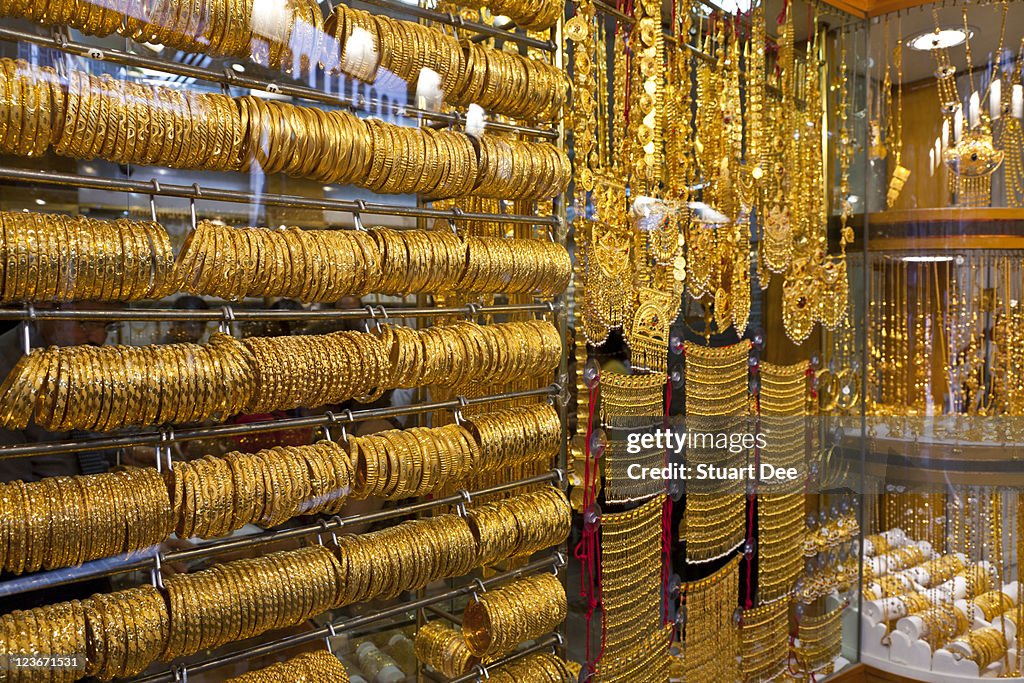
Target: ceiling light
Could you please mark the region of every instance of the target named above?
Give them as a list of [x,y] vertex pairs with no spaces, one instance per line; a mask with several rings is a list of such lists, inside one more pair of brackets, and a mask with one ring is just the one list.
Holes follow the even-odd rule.
[[723,11],[730,14],[744,14],[749,12],[753,4],[752,0],[717,0],[707,3],[703,3],[699,10],[702,14],[709,15],[715,11]]
[[902,261],[910,263],[939,263],[950,262],[954,260],[952,256],[940,255],[922,255],[918,256],[905,256],[901,258]]
[[35,203],[40,206],[44,206],[47,202],[44,200],[40,198],[35,198]]
[[236,62],[231,65],[231,67],[235,72],[240,73],[244,73],[246,69],[244,65]]
[[[963,28],[941,28],[916,35],[908,40],[907,45],[911,48],[920,51],[929,51],[937,49],[944,49],[954,47],[963,44],[969,37]],[[974,36],[974,29],[970,30],[970,37]]]

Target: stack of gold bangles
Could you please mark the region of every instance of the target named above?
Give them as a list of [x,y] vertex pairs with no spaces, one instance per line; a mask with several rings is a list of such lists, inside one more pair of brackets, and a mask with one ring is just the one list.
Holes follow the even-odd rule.
[[564,494],[549,486],[497,502],[478,505],[469,510],[468,521],[478,545],[478,565],[488,566],[507,558],[528,556],[551,545],[550,539],[567,537],[571,524],[571,512]]
[[[342,71],[367,82],[374,82],[379,71],[391,72],[410,83],[416,83],[424,67],[441,74],[443,90],[450,104],[461,106],[476,103],[499,114],[523,118],[554,117],[567,102],[568,80],[563,70],[546,63],[471,42],[462,43],[437,28],[337,5],[327,22],[314,0],[292,2],[273,12],[253,11],[253,0],[200,0],[191,4],[173,0],[92,6],[64,0],[42,4],[23,1],[4,4],[3,15],[21,17],[52,26],[69,26],[90,35],[105,36],[115,32],[135,40],[213,56],[244,57],[270,69],[304,73],[320,63],[330,72]],[[561,16],[561,6],[553,0],[529,4],[516,0],[490,0],[520,20],[525,28],[548,28]],[[350,39],[356,27],[368,33],[373,44],[361,50],[350,47]]]
[[571,274],[571,261],[564,246],[544,239],[507,239],[495,237],[459,237],[446,230],[393,230],[378,227],[366,231],[238,228],[202,221],[186,241],[177,261],[175,279],[186,292],[236,299],[252,296],[283,296],[305,301],[337,301],[347,295],[361,296],[373,292],[397,295],[428,292],[533,292],[546,297],[564,291]]
[[388,326],[383,335],[356,332],[284,337],[255,337],[240,341],[220,332],[212,335],[209,344],[178,344],[145,346],[79,346],[36,349],[21,358],[0,387],[0,425],[23,430],[31,420],[47,430],[62,431],[77,429],[108,431],[127,426],[192,423],[216,417],[336,404],[351,398],[370,402],[390,388],[443,384],[454,388],[471,382],[500,383],[517,378],[542,376],[556,367],[562,346],[556,328],[546,321],[530,321],[481,326],[467,320],[420,330]]
[[434,668],[448,678],[456,678],[470,672],[481,661],[469,649],[462,633],[437,620],[421,626],[417,631],[414,643],[415,653],[419,661]]
[[980,671],[984,671],[989,665],[1003,657],[1008,647],[1006,637],[998,628],[986,627],[971,631],[957,638],[947,645],[947,649],[960,654],[974,662],[978,665]]
[[0,569],[13,574],[78,565],[87,561],[141,549],[165,540],[173,528],[172,506],[162,477],[155,469],[143,468],[86,476],[46,478],[35,482],[15,482],[0,484]]
[[323,16],[315,0],[298,0],[283,4],[272,12],[253,11],[254,0],[201,0],[189,3],[178,0],[156,0],[149,2],[76,3],[70,0],[42,3],[22,1],[3,4],[3,15],[21,17],[50,26],[68,26],[89,35],[106,36],[115,32],[135,40],[213,56],[232,56],[248,58],[271,68],[290,70],[295,60],[300,60],[303,70],[319,61],[322,41]]
[[349,683],[349,677],[345,668],[339,660],[329,652],[321,650],[314,652],[300,654],[284,662],[279,663],[229,679],[227,683]]
[[176,532],[180,538],[215,538],[253,523],[270,528],[301,514],[338,513],[344,505],[353,483],[352,465],[348,454],[332,441],[322,441],[312,445],[293,447],[276,447],[251,454],[234,452],[222,457],[208,456],[197,460],[176,463],[167,476],[175,508]]
[[468,7],[481,8],[485,7],[489,9],[492,15],[508,17],[518,27],[534,31],[541,31],[552,27],[561,17],[564,10],[563,4],[558,0],[462,0],[461,4]]
[[1001,590],[992,590],[979,595],[974,598],[974,605],[981,611],[984,616],[985,620],[990,622],[996,617],[1015,606],[1013,598],[1005,593]]
[[373,496],[394,499],[423,496],[448,484],[457,484],[475,469],[480,459],[480,449],[470,433],[460,425],[453,424],[434,428],[412,428],[405,430],[389,430],[362,437],[349,437],[349,445],[356,476],[353,497],[359,499]]
[[[0,485],[0,568],[13,574],[78,565],[86,561],[139,550],[164,541],[173,530],[181,538],[216,538],[253,523],[270,528],[302,514],[339,514],[350,495],[359,500],[373,495],[393,499],[425,495],[462,484],[462,480],[481,466],[481,445],[475,433],[463,425],[452,424],[433,428],[414,428],[349,438],[346,449],[330,440],[297,447],[276,447],[253,453],[236,452],[177,463],[162,476],[152,468],[127,468],[116,472],[75,477],[52,477],[29,483],[17,481]],[[487,443],[489,456],[504,461],[500,449],[515,448],[515,443]],[[487,521],[486,507],[477,514]],[[555,413],[545,403],[541,412]],[[557,416],[547,415],[558,427]]]
[[119,346],[77,346],[36,349],[21,358],[0,387],[0,425],[22,430],[32,420],[41,427],[53,431],[85,430],[108,431],[132,425],[181,424],[205,420],[218,415],[225,417],[241,413],[248,408],[253,394],[254,361],[247,345],[224,334],[214,334],[208,344],[176,344],[141,347]]
[[577,663],[567,661],[552,654],[542,653],[532,655],[520,660],[508,664],[490,673],[490,680],[496,683],[521,683],[529,681],[531,683],[577,683],[580,672],[580,667]]
[[339,604],[344,584],[344,569],[336,554],[324,546],[313,546],[220,564],[196,573],[175,575],[165,581],[170,619],[168,634],[162,658],[168,660],[256,636],[269,631],[294,626]]
[[174,258],[167,232],[157,223],[122,219],[114,221],[102,221],[84,217],[20,212],[0,212],[0,301],[66,301],[90,299],[124,301],[163,297],[173,291],[172,277]]
[[340,111],[329,111],[252,97],[234,98],[220,93],[200,93],[98,77],[79,71],[69,71],[64,90],[52,69],[3,58],[0,62],[0,91],[6,92],[9,105],[0,117],[0,152],[39,156],[52,144],[58,154],[84,159],[101,158],[122,163],[227,171],[247,169],[256,161],[267,173],[281,172],[326,183],[351,183],[389,194],[414,192],[434,197],[479,196],[530,199],[547,199],[566,189],[572,171],[567,155],[555,145],[484,136],[478,151],[469,137],[456,132],[398,126]]
[[531,406],[517,407],[474,416],[466,425],[475,433],[481,449],[480,470],[484,472],[500,470],[519,465],[538,458],[549,457],[557,451],[561,430],[559,416],[553,407],[545,403]]
[[[544,62],[467,41],[460,45],[456,38],[443,34],[434,27],[374,14],[338,4],[325,24],[325,31],[338,42],[339,50],[336,55],[325,49],[324,64],[329,71],[339,71],[372,84],[381,72],[392,73],[409,83],[416,84],[423,68],[431,69],[441,77],[441,88],[448,103],[459,107],[476,103],[488,111],[522,119],[550,119],[559,112],[568,100],[569,81],[563,70]],[[372,42],[372,52],[351,39],[356,29],[364,30]],[[547,5],[541,8],[546,17],[558,3],[546,0]]]
[[514,581],[497,590],[477,595],[475,600],[466,605],[463,615],[463,636],[472,653],[479,657],[486,655],[497,657],[510,652],[523,642],[537,638],[549,632],[565,619],[567,611],[567,598],[561,582],[557,576],[546,573]]
[[162,297],[179,290],[231,299],[253,296],[283,296],[300,300],[336,302],[346,295],[466,292],[558,294],[568,286],[572,263],[564,245],[541,239],[508,239],[497,237],[459,237],[446,230],[325,230],[238,228],[201,220],[175,260],[166,230],[156,222],[120,220],[113,221],[28,212],[0,212],[0,301],[51,301],[94,300],[126,301]]
[[[383,531],[341,538],[336,551],[317,545],[219,564],[202,571],[168,577],[162,589],[148,586],[2,615],[0,627],[6,655],[78,656],[85,666],[56,679],[70,681],[84,674],[106,680],[135,675],[157,660],[169,660],[278,629],[295,626],[329,609],[383,595],[391,597],[434,581],[464,575],[481,563],[481,548],[466,519],[456,514],[405,522]],[[552,488],[548,494],[559,506],[538,506],[536,496],[520,503],[533,514],[529,547],[545,548],[563,542],[568,534],[568,503],[561,491]],[[4,663],[0,663],[0,671],[10,673]]]

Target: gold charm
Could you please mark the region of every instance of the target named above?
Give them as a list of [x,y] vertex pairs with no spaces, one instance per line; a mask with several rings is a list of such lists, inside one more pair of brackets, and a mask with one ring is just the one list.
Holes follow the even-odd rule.
[[667,372],[668,344],[671,321],[671,313],[675,308],[670,294],[645,287],[640,294],[639,303],[631,328],[627,337],[634,369],[644,369],[654,372]]

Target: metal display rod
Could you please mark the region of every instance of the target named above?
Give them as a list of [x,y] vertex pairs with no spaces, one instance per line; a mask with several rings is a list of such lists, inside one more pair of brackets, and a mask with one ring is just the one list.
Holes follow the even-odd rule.
[[[469,595],[478,590],[481,585],[485,587],[509,580],[513,580],[540,570],[549,568],[556,571],[565,565],[566,557],[560,553],[552,555],[529,563],[517,569],[492,576],[440,594],[401,604],[394,607],[367,615],[330,623],[326,626],[307,632],[290,636],[218,657],[212,658],[191,666],[177,665],[166,672],[130,680],[134,683],[171,683],[186,680],[188,674],[199,674],[229,665],[268,655],[359,628],[374,622]],[[561,639],[553,635],[542,645],[542,649],[557,643]],[[473,676],[468,681],[476,680]]]
[[[379,108],[388,109],[396,115],[411,119],[425,119],[464,127],[465,117],[457,113],[443,113],[402,105],[389,105],[362,97],[352,98],[293,83],[264,80],[241,74],[231,69],[219,71],[111,48],[102,48],[68,39],[65,35],[47,36],[0,26],[0,39],[15,42],[24,42],[59,50],[71,55],[132,67],[149,69],[189,78],[194,78],[230,87],[242,87],[355,110]],[[486,127],[495,130],[554,140],[559,136],[557,131],[487,120]]]
[[193,200],[206,200],[347,212],[357,217],[363,214],[431,219],[499,222],[538,225],[555,228],[560,226],[559,218],[517,214],[497,214],[463,211],[459,208],[441,209],[425,207],[392,205],[360,200],[316,199],[294,195],[244,192],[236,190],[202,187],[197,183],[187,186],[161,183],[155,179],[144,181],[85,176],[73,174],[0,166],[0,180],[18,181],[40,185],[71,187],[183,198]]
[[432,510],[439,507],[463,504],[475,497],[482,497],[528,485],[561,482],[565,475],[557,469],[550,472],[519,480],[509,482],[473,492],[462,491],[447,497],[346,517],[336,516],[318,523],[278,530],[272,530],[241,537],[229,537],[191,548],[161,553],[158,546],[124,555],[119,558],[108,558],[92,561],[80,567],[58,569],[10,579],[0,583],[0,598],[18,595],[45,587],[60,586],[142,570],[158,571],[169,563],[194,561],[252,548],[270,543],[333,534],[352,526],[385,521]]
[[406,318],[417,318],[458,315],[471,316],[491,314],[555,312],[561,309],[561,303],[547,303],[425,308],[410,308],[371,306],[354,309],[286,310],[238,309],[230,305],[206,310],[192,310],[159,308],[81,309],[22,309],[0,308],[0,320],[38,321],[45,320],[147,321],[161,322],[180,320],[214,322],[281,321],[304,320],[366,319],[382,322]]
[[[442,12],[421,7],[417,4],[412,4],[398,0],[358,0],[363,4],[367,4],[390,9],[400,13],[445,24],[460,29],[466,29],[485,36],[514,41],[522,45],[553,53],[557,51],[557,45],[551,40],[541,40],[510,31],[506,29],[464,19],[459,15],[448,12]],[[353,4],[348,0],[344,0],[346,5]],[[341,3],[334,1],[333,6]]]
[[555,396],[561,392],[561,387],[555,384],[544,388],[503,393],[482,397],[471,398],[461,397],[451,400],[407,406],[346,411],[339,413],[328,412],[322,415],[237,424],[225,424],[179,430],[167,430],[70,441],[43,442],[0,447],[0,460],[12,458],[108,450],[132,447],[168,446],[174,442],[239,436],[301,428],[333,427],[373,419],[417,414],[439,410],[456,410],[467,405],[474,405],[530,397]]

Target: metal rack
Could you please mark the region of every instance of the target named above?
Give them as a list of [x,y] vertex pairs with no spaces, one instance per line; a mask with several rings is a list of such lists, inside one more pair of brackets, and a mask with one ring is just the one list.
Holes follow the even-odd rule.
[[[212,658],[190,666],[178,665],[163,673],[132,679],[134,683],[175,683],[184,680],[189,673],[195,674],[207,672],[228,665],[271,654],[353,630],[377,621],[470,595],[481,585],[488,586],[514,579],[545,569],[552,569],[556,571],[565,565],[566,559],[561,552],[529,563],[517,569],[498,574],[443,593],[400,604],[392,608],[361,617],[340,620],[311,631],[283,638],[243,650]],[[549,636],[539,649],[547,648],[562,640],[555,636]],[[525,651],[520,656],[532,653]],[[476,679],[472,675],[468,681]]]
[[[283,193],[243,192],[200,185],[162,184],[156,177],[146,180],[109,178],[0,166],[0,182],[56,188],[75,188],[148,196],[150,212],[156,218],[156,196],[189,200],[193,228],[196,223],[196,202],[211,201],[349,213],[360,230],[365,216],[385,216],[446,222],[454,228],[457,222],[491,222],[540,227],[554,240],[565,240],[565,196],[556,197],[553,216],[538,216],[523,205],[517,213],[491,213],[374,201],[317,198]],[[0,583],[0,596],[18,595],[45,586],[65,585],[92,579],[148,570],[155,577],[167,563],[205,560],[282,541],[319,539],[324,542],[356,525],[400,519],[530,485],[564,483],[565,443],[556,469],[538,475],[482,489],[348,517],[339,516],[291,528],[219,539],[191,548],[162,553],[158,546],[116,558],[98,560],[76,568],[42,572]],[[564,393],[567,364],[564,323],[559,325],[564,347],[557,383],[546,387],[471,398],[464,397],[391,408],[374,408],[243,424],[223,424],[175,430],[164,428],[105,436],[0,447],[0,459],[141,447],[157,449],[157,460],[169,444],[301,428],[323,429],[326,435],[360,421],[449,410],[458,413],[463,407],[527,398],[554,399]],[[357,110],[374,106],[421,125],[463,127],[466,118],[458,113],[443,113],[316,89],[280,76],[196,66],[122,49],[99,48],[71,38],[66,30],[43,35],[0,26],[0,39],[58,50],[64,54],[135,68],[145,68],[221,86],[226,93],[232,87],[263,91],[330,106]],[[232,305],[201,311],[112,305],[102,310],[44,310],[33,306],[0,308],[0,320],[20,320],[26,328],[35,320],[158,321],[188,320],[229,324],[238,321],[366,319],[369,324],[399,319],[502,314],[554,314],[566,310],[564,295],[550,302],[488,306],[426,307],[422,296],[414,308],[371,306],[360,309],[303,311],[254,310]],[[258,644],[253,647],[210,657],[193,665],[172,665],[160,673],[134,679],[134,683],[176,683],[201,673],[399,618],[428,611],[457,623],[447,603],[472,594],[476,589],[544,570],[558,571],[567,563],[565,554],[553,552],[520,568],[431,595],[416,595],[414,599],[365,616],[337,620],[314,630]],[[395,0],[358,0],[405,15],[476,33],[470,40],[498,39],[547,53],[552,63],[562,67],[561,24],[550,33],[552,40],[539,40],[507,24],[500,28]],[[487,120],[487,128],[564,145],[563,123],[547,128]],[[564,641],[558,634],[544,637],[523,650],[484,667],[459,682],[488,677],[488,670],[547,648],[560,647]],[[564,431],[566,408],[558,405]],[[513,204],[500,201],[500,212]]]
[[[237,72],[229,68],[222,71],[110,48],[99,48],[75,41],[62,34],[47,36],[0,26],[0,40],[23,42],[58,50],[70,55],[126,66],[156,70],[183,77],[199,79],[226,87],[241,87],[354,110],[370,107],[388,109],[383,102],[364,98],[348,98],[339,93],[330,93],[292,82],[260,79]],[[450,125],[465,126],[464,117],[457,113],[443,113],[409,106],[389,105],[390,113],[404,118],[429,120]],[[519,125],[487,119],[486,127],[496,130],[552,140],[558,137],[558,131]],[[507,39],[516,34],[507,34]]]
[[176,442],[237,436],[300,428],[329,428],[372,419],[427,413],[438,410],[457,410],[465,406],[531,397],[556,396],[563,390],[558,384],[544,388],[504,393],[474,398],[459,397],[451,400],[397,407],[359,410],[305,417],[287,418],[233,425],[225,424],[187,429],[176,431],[172,429],[116,436],[0,447],[0,460],[12,458],[120,449],[119,448],[169,446]]
[[473,317],[483,315],[521,313],[549,313],[562,310],[562,304],[553,302],[529,304],[471,305],[461,307],[413,308],[393,307],[389,309],[382,305],[351,309],[297,310],[272,310],[237,308],[229,304],[216,309],[194,310],[157,308],[79,309],[36,309],[33,305],[23,309],[0,308],[0,320],[34,321],[49,320],[140,321],[166,322],[179,320],[217,322],[342,320],[367,319],[382,323],[393,319],[457,316]]
[[206,200],[248,204],[261,204],[282,207],[327,210],[351,213],[361,223],[359,218],[362,214],[457,221],[479,221],[527,224],[558,228],[561,224],[557,218],[517,214],[496,214],[463,211],[457,208],[449,209],[388,204],[358,200],[344,200],[272,193],[265,194],[203,187],[197,183],[187,186],[161,183],[154,178],[148,181],[106,178],[10,167],[0,167],[0,180],[32,183],[42,185],[113,191],[146,195],[185,198],[193,201]]
[[336,516],[318,523],[238,537],[221,539],[192,548],[162,553],[155,547],[125,555],[123,560],[113,563],[109,560],[94,561],[79,568],[51,570],[13,579],[0,583],[0,598],[21,594],[43,587],[60,586],[87,580],[119,575],[142,570],[158,571],[168,563],[196,561],[286,540],[297,540],[334,534],[348,527],[404,517],[446,506],[452,506],[486,496],[529,485],[561,482],[564,478],[563,472],[557,469],[547,473],[486,488],[474,492],[462,491],[454,495],[374,512],[346,517]]

